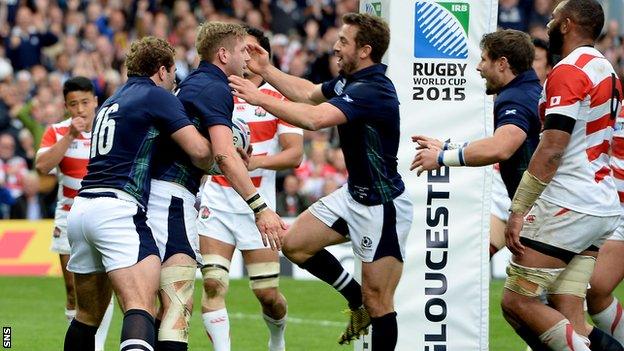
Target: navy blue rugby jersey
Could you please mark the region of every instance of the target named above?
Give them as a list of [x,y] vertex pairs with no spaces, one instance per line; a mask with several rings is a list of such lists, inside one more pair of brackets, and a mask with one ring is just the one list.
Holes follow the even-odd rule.
[[385,76],[386,66],[382,64],[376,64],[359,71],[348,77],[341,76],[322,84],[322,91],[329,103],[335,106],[344,113],[348,122],[338,126],[340,141],[349,175],[348,182],[349,193],[357,201],[366,205],[378,205],[391,201],[404,191],[405,186],[397,170],[397,155],[400,137],[400,124],[399,103],[395,88],[390,79]]
[[519,74],[499,91],[494,103],[494,123],[495,129],[505,125],[512,124],[523,130],[527,134],[527,138],[514,154],[507,160],[499,163],[501,176],[510,198],[513,197],[521,179],[539,142],[539,134],[541,130],[541,124],[538,111],[539,100],[542,89],[539,79],[532,68]]
[[[233,96],[229,87],[227,77],[221,69],[213,64],[205,61],[201,61],[199,67],[182,81],[176,94],[194,124],[206,138],[209,138],[208,128],[215,125],[224,125],[231,128],[234,105]],[[171,138],[161,138],[158,143],[157,150],[159,157],[155,160],[152,175],[154,179],[174,182],[183,186],[193,194],[198,192],[200,181],[204,172],[193,165],[190,159]]]
[[121,190],[131,195],[138,200],[141,205],[146,206],[150,188],[150,167],[154,151],[154,143],[160,134],[167,136],[182,128],[191,124],[180,101],[170,92],[158,86],[148,77],[131,76],[125,85],[103,103],[97,114],[92,134],[90,159],[87,169],[87,175],[83,178],[81,191],[92,188],[111,188]]

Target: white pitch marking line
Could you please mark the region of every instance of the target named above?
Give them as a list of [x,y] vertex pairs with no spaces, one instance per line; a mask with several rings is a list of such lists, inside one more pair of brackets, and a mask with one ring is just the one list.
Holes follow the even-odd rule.
[[[344,327],[346,324],[346,322],[331,321],[327,320],[322,320],[306,319],[289,316],[287,318],[287,323],[312,325],[328,327]],[[239,313],[229,313],[229,319],[250,320],[262,320],[262,317],[260,315],[252,314]]]

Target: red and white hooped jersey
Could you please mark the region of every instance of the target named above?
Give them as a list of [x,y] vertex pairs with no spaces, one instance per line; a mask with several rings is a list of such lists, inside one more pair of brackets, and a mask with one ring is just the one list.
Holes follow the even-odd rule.
[[616,122],[611,149],[611,167],[619,198],[623,211],[624,209],[624,108],[622,108]]
[[[91,132],[82,132],[80,136],[74,139],[70,145],[61,161],[57,167],[56,172],[59,183],[57,211],[69,211],[74,199],[81,187],[81,182],[87,171],[87,167],[89,159],[91,140]],[[49,126],[44,133],[38,153],[44,152],[52,147],[62,138],[69,133],[71,122],[71,118]]]
[[612,112],[615,106],[622,106],[614,100],[614,89],[619,90],[619,98],[622,99],[622,87],[609,61],[597,50],[592,47],[579,47],[559,62],[548,76],[540,102],[540,114],[542,119],[549,114],[560,114],[574,118],[576,122],[568,145],[565,150],[559,166],[552,180],[541,196],[546,200],[566,208],[579,212],[597,216],[610,216],[619,214],[621,210],[615,184],[610,167],[610,151],[613,141],[614,128],[616,120]]
[[[265,110],[261,107],[251,105],[241,99],[234,97],[234,105],[233,118],[240,118],[247,122],[251,132],[251,144],[253,148],[253,155],[273,155],[280,152],[279,138],[281,134],[291,133],[303,135],[302,129],[293,126],[279,119]],[[207,199],[207,203],[201,203],[213,210],[235,213],[253,213],[246,203],[230,185],[224,176],[213,176],[203,187],[204,196],[201,198]],[[275,183],[276,171],[265,169],[256,169],[248,174],[264,200],[271,209],[275,210],[276,192]],[[261,92],[283,100],[285,99],[278,91],[267,83],[258,88]]]

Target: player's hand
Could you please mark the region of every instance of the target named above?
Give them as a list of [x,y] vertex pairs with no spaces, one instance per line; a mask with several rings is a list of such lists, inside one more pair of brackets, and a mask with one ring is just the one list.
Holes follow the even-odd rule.
[[247,68],[256,74],[263,75],[266,71],[270,64],[270,60],[268,52],[263,48],[259,45],[254,43],[250,43],[246,46],[251,59],[247,63]]
[[263,96],[269,96],[261,93],[255,85],[255,84],[248,80],[231,74],[228,78],[230,82],[229,85],[233,90],[233,94],[238,97],[244,99],[248,103],[256,106],[260,106],[261,100]]
[[523,214],[517,213],[511,213],[508,219],[507,224],[505,230],[505,238],[507,247],[513,254],[517,256],[521,256],[524,252],[525,248],[520,242],[520,232],[523,226],[524,218]]
[[443,147],[443,142],[434,138],[426,137],[428,136],[419,135],[415,135],[413,136],[412,137],[412,141],[418,144],[417,149],[418,150],[422,149],[433,148],[442,149]]
[[282,240],[284,233],[287,228],[286,224],[282,220],[272,209],[267,209],[255,214],[256,225],[261,235],[264,247],[270,246],[272,250],[279,251],[282,245]]
[[79,137],[81,133],[85,131],[87,126],[86,119],[81,117],[75,117],[71,119],[70,132],[71,136],[75,138]]
[[242,148],[238,147],[235,149],[241,158],[246,168],[248,168],[251,160],[250,157],[249,152],[245,152]]
[[438,169],[441,167],[438,163],[438,157],[441,150],[436,148],[428,148],[417,151],[417,152],[411,164],[410,169],[411,170],[417,169],[417,176],[419,176],[425,171]]

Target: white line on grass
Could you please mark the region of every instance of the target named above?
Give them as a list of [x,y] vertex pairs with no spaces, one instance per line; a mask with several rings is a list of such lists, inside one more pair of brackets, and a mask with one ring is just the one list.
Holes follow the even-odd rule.
[[[346,322],[331,321],[327,320],[322,320],[306,319],[289,316],[287,318],[287,323],[302,324],[321,326],[328,327],[344,327],[346,324]],[[255,314],[248,314],[238,312],[240,313],[229,313],[229,319],[252,320],[260,320],[263,318],[259,315]]]

